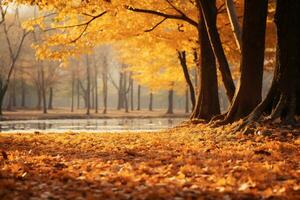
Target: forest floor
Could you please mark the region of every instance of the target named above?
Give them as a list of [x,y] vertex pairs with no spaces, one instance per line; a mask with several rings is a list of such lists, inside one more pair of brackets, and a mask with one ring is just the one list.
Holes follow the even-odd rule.
[[75,112],[71,112],[70,109],[62,108],[57,108],[52,110],[48,110],[48,114],[44,114],[39,110],[27,110],[5,111],[1,119],[4,120],[27,120],[50,119],[85,119],[89,118],[94,119],[100,119],[123,118],[160,118],[173,117],[171,118],[180,117],[187,117],[191,114],[187,114],[182,110],[174,110],[174,114],[166,114],[166,109],[156,109],[153,111],[142,110],[138,111],[137,110],[131,111],[131,110],[127,113],[123,110],[116,110],[112,109],[107,111],[107,114],[102,114],[102,110],[99,110],[99,112],[97,115],[94,110],[90,110],[90,116],[86,115],[86,109],[75,110]]
[[265,125],[256,129],[254,134],[246,135],[240,133],[232,134],[230,126],[211,129],[204,124],[177,127],[173,129],[155,133],[113,133],[96,134],[86,133],[44,134],[40,133],[36,134],[0,134],[0,171],[0,199],[127,199],[221,199],[225,200],[238,199],[300,199],[300,129],[294,129],[288,126],[271,126]]

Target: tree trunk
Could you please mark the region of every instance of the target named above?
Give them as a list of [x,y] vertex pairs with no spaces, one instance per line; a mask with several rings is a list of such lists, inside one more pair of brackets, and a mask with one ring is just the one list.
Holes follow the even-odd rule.
[[38,110],[42,110],[41,109],[42,98],[41,89],[37,87],[36,89],[37,95],[37,103],[36,107]]
[[96,65],[96,60],[94,56],[94,68],[95,76],[94,81],[95,87],[94,85],[95,89],[94,91],[95,95],[95,100],[94,100],[95,102],[95,106],[94,104],[95,108],[95,113],[98,113],[98,69]]
[[138,97],[137,102],[137,109],[138,111],[141,110],[141,87],[142,86],[138,85],[138,90],[137,94],[138,92],[137,97]]
[[22,71],[22,75],[21,88],[21,107],[24,108],[26,107],[26,84],[23,77],[23,73]]
[[80,107],[80,81],[78,77],[77,79],[77,109],[81,108]]
[[5,95],[7,91],[7,85],[1,85],[3,84],[1,79],[0,81],[0,116],[4,115],[3,114],[3,110],[2,109]]
[[46,92],[45,79],[44,70],[43,66],[40,66],[41,72],[41,78],[42,84],[41,82],[42,92],[41,90],[43,105],[43,113],[46,114],[47,112],[47,105]]
[[235,91],[235,87],[234,82],[232,78],[230,69],[222,44],[217,28],[216,23],[216,16],[217,12],[215,2],[214,0],[206,1],[208,0],[197,0],[198,7],[204,19],[207,33],[213,50],[213,52],[219,63],[219,68],[226,91],[227,96],[230,102],[231,102],[234,96]]
[[[247,124],[259,120],[263,113],[267,112],[272,120],[280,117],[283,122],[294,125],[296,123],[295,116],[300,105],[300,102],[297,98],[297,94],[300,90],[300,72],[299,68],[300,64],[300,58],[299,54],[300,50],[300,11],[299,13],[300,5],[300,1],[296,0],[292,0],[288,1],[284,0],[278,0],[275,17],[275,21],[277,28],[277,63],[271,88],[265,100],[256,107],[253,112],[249,115],[245,124]],[[270,107],[272,108],[270,113]]]
[[168,109],[166,113],[169,114],[173,114],[174,113],[173,108],[174,106],[173,105],[174,91],[175,90],[171,89],[168,91]]
[[12,85],[12,109],[15,110],[17,106],[17,102],[16,91],[16,81],[17,83],[16,78],[16,70],[14,70],[13,77],[13,81],[11,85]]
[[90,115],[90,105],[91,107],[90,103],[91,91],[91,86],[90,71],[90,67],[89,58],[87,54],[86,57],[86,70],[87,76],[86,74],[87,78],[87,86],[86,97],[87,103],[86,101],[87,105],[87,109],[86,114],[89,115]]
[[124,73],[124,77],[123,92],[123,97],[124,101],[125,111],[127,113],[129,112],[128,97],[127,93],[128,95],[127,87],[129,76],[128,77],[126,72]]
[[72,78],[71,89],[71,112],[74,112],[74,100],[75,86],[75,74],[73,70],[72,74]]
[[[218,90],[218,84],[217,75],[216,62],[213,51],[211,47],[208,35],[205,26],[204,20],[201,15],[199,21],[199,35],[198,35],[200,43],[200,65],[198,65],[198,70],[201,84],[197,93],[197,99],[195,107],[191,116],[192,119],[202,119],[209,120],[216,115],[220,114],[220,108]],[[216,15],[214,15],[214,21],[216,24]]]
[[230,21],[231,27],[233,31],[236,43],[239,50],[241,50],[242,37],[242,33],[241,28],[239,24],[237,13],[235,7],[233,0],[225,0],[227,13]]
[[53,87],[50,87],[49,90],[49,96],[48,109],[51,110],[53,109]]
[[149,111],[153,111],[153,94],[151,91],[149,101]]
[[233,102],[225,119],[222,123],[231,123],[236,120],[243,118],[250,114],[253,109],[261,102],[262,96],[262,87],[263,73],[264,61],[265,39],[266,22],[268,5],[268,0],[245,0],[242,43],[241,73],[241,76],[238,89]]
[[132,75],[130,75],[130,103],[131,111],[135,110],[134,109],[134,96],[133,91],[134,87],[133,89],[134,85],[134,82],[132,78]]
[[103,114],[106,114],[107,112],[107,104],[108,92],[108,88],[107,83],[108,85],[107,73],[104,72],[103,75],[103,104],[104,108],[103,110]]
[[190,90],[186,89],[185,96],[185,113],[189,113],[189,91]]
[[124,108],[124,94],[123,96],[124,90],[123,92],[124,87],[123,82],[124,84],[124,73],[122,72],[120,72],[119,84],[118,93],[118,103],[117,110],[122,110],[120,109]]
[[193,84],[190,77],[186,61],[186,55],[185,51],[178,51],[178,55],[181,65],[184,75],[186,82],[189,88],[191,101],[192,103],[193,108],[194,108],[196,100],[195,99],[195,92]]

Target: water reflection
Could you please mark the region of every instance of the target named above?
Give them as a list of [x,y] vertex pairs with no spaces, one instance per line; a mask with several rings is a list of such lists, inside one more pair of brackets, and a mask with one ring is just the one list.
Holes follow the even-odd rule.
[[169,128],[173,127],[185,119],[183,118],[159,118],[143,119],[137,118],[139,119],[71,119],[49,120],[37,120],[15,121],[0,121],[0,132],[15,131],[38,130],[46,130],[50,131],[61,130],[59,131],[68,130],[89,130],[102,132],[109,131],[122,131],[153,130],[157,130]]

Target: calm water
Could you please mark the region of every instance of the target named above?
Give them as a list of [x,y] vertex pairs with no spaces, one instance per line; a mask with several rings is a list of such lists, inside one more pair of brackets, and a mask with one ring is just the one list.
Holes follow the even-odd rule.
[[7,132],[46,131],[52,132],[75,131],[86,131],[105,132],[128,131],[154,131],[173,127],[182,122],[186,118],[159,118],[143,119],[140,118],[136,119],[70,119],[48,120],[37,120],[15,121],[0,121],[0,132]]

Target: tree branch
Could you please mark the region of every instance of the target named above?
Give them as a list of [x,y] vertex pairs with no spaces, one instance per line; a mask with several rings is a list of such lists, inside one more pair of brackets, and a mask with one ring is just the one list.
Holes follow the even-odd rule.
[[183,14],[177,15],[175,15],[164,13],[157,11],[145,9],[135,8],[131,7],[126,5],[125,8],[128,10],[135,12],[149,14],[160,16],[161,16],[168,19],[174,19],[181,20],[185,21],[193,26],[198,27],[198,23],[192,19]]

